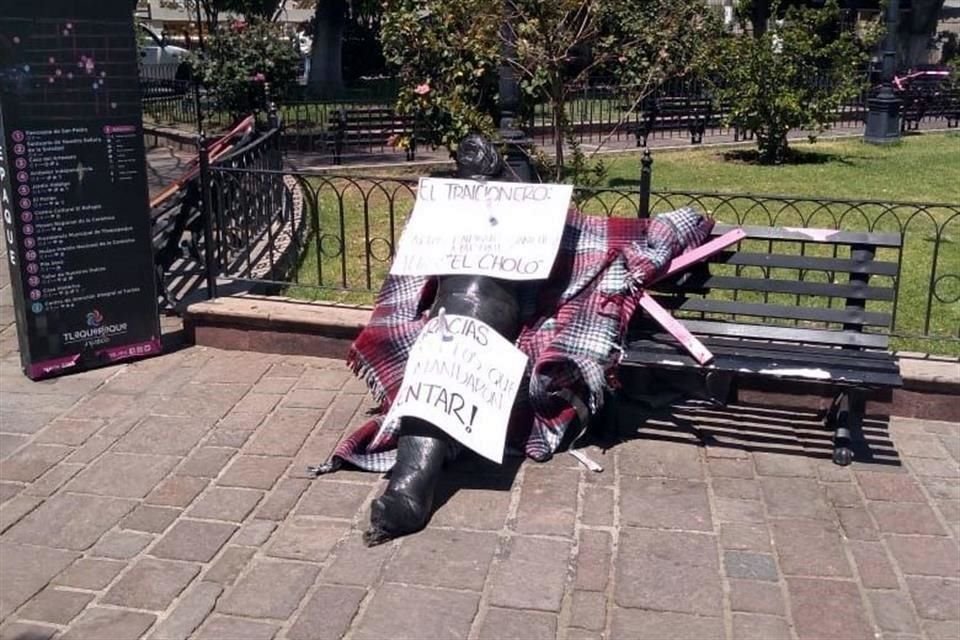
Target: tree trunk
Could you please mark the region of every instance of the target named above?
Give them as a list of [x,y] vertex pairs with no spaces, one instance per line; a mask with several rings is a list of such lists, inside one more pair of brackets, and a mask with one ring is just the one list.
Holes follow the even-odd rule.
[[753,36],[758,38],[766,32],[768,24],[770,18],[771,8],[769,0],[754,0],[751,5],[750,10],[750,17],[752,28]]
[[319,0],[316,6],[314,36],[311,55],[311,62],[308,80],[308,91],[314,96],[331,96],[343,90],[342,57],[342,45],[345,27],[346,13],[346,0]]
[[931,42],[936,33],[940,15],[944,4],[944,0],[912,0],[912,9],[907,13],[901,13],[898,34],[898,68],[907,68],[920,64],[928,63],[930,56],[935,50],[930,48]]

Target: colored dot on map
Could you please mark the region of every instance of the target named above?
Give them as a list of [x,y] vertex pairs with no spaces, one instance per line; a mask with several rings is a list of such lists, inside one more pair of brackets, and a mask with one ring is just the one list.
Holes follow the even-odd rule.
[[13,39],[13,43],[16,44],[20,44],[21,40],[19,36],[14,36]]
[[54,57],[50,56],[48,59],[49,64],[55,64],[56,61]]

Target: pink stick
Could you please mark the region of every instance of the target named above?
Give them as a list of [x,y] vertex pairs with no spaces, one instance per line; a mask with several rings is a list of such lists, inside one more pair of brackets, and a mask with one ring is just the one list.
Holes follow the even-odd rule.
[[640,297],[639,304],[651,317],[683,345],[691,355],[699,364],[704,365],[711,361],[714,356],[681,322],[677,320],[647,293],[643,292]]
[[672,260],[666,271],[658,280],[668,277],[696,263],[701,262],[746,237],[746,232],[739,228],[732,230],[705,243],[694,249],[683,254]]

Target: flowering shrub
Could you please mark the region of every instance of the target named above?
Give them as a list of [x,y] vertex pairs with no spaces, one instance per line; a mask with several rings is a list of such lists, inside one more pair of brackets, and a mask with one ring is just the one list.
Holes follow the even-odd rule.
[[293,45],[284,37],[279,26],[259,19],[247,22],[235,21],[218,31],[208,40],[205,55],[191,57],[191,63],[201,81],[213,94],[218,108],[239,117],[265,107],[267,83],[271,97],[283,98],[292,88],[296,80],[298,57]]

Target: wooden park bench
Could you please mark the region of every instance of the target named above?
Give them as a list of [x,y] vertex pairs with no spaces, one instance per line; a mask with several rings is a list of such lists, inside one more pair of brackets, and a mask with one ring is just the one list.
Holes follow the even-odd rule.
[[[683,276],[654,285],[653,298],[680,320],[714,356],[704,367],[697,363],[684,347],[643,313],[634,314],[621,366],[702,372],[727,378],[734,397],[738,380],[775,381],[778,393],[809,393],[812,385],[828,390],[833,400],[825,425],[834,431],[833,462],[845,466],[853,460],[852,442],[858,437],[864,415],[866,392],[902,386],[898,364],[887,349],[892,320],[890,313],[867,310],[867,303],[884,302],[895,305],[902,238],[900,234],[744,226],[745,240],[713,256]],[[734,228],[717,224],[714,236]],[[876,259],[879,250],[891,254],[883,260]]]
[[701,96],[689,96],[683,97],[664,96],[643,102],[637,121],[631,126],[631,132],[636,138],[636,147],[646,146],[649,135],[656,130],[687,130],[690,134],[692,144],[701,144],[706,128],[715,118],[713,103],[710,98]]
[[341,109],[333,114],[329,132],[334,144],[334,164],[341,164],[344,149],[351,146],[370,147],[385,147],[390,143],[390,139],[395,136],[408,136],[411,144],[406,150],[406,158],[409,162],[415,159],[417,137],[416,132],[416,117],[397,114],[392,108],[373,108]]

